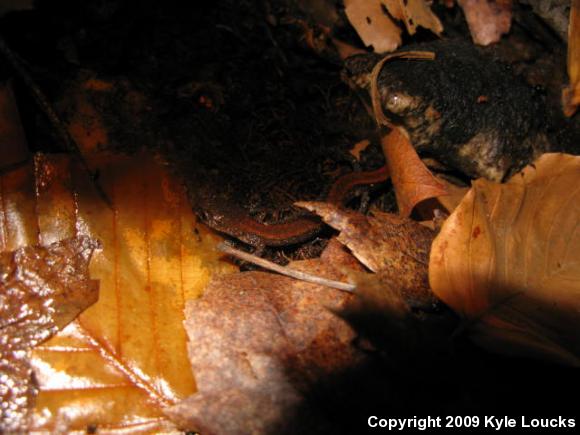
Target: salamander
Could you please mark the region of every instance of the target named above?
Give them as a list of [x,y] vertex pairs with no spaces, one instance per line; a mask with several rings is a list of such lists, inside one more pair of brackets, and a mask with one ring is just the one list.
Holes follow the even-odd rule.
[[[258,222],[249,215],[247,211],[223,194],[209,191],[208,187],[199,188],[195,200],[198,213],[203,221],[212,228],[256,247],[270,246],[278,247],[305,242],[316,235],[323,227],[321,220],[315,216],[304,216],[288,222],[271,224]],[[356,185],[373,184],[385,181],[388,177],[388,169],[384,166],[378,169],[371,171],[346,174],[335,181],[327,196],[325,201],[342,206],[351,198],[350,194]]]

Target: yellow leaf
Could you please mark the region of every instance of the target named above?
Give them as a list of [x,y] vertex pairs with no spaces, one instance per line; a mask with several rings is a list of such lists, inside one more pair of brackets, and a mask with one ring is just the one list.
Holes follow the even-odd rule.
[[504,184],[498,184],[482,179],[475,181],[472,188],[444,224],[432,247],[429,268],[429,281],[434,293],[468,321],[473,338],[490,349],[510,354],[527,355],[579,366],[580,360],[580,194],[580,157],[563,154],[546,154]]
[[0,178],[5,209],[0,226],[3,247],[12,247],[36,241],[46,244],[64,237],[88,234],[101,242],[102,250],[96,252],[90,266],[91,278],[100,280],[100,300],[59,334],[33,351],[33,362],[40,388],[33,420],[33,431],[54,431],[85,430],[92,427],[105,429],[109,432],[164,432],[176,429],[164,416],[163,409],[195,392],[195,384],[187,356],[186,337],[182,324],[185,301],[198,295],[212,273],[225,270],[212,250],[215,240],[197,223],[181,186],[176,179],[147,156],[121,157],[108,156],[89,160],[92,166],[99,169],[99,181],[114,204],[114,212],[104,205],[84,171],[66,157],[36,157],[34,171],[23,167],[14,179],[11,173]]

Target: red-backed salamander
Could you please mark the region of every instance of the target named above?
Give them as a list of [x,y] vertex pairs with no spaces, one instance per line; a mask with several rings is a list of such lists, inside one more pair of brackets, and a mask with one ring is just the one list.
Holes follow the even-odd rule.
[[[298,218],[289,222],[270,224],[258,222],[248,215],[247,211],[224,196],[213,193],[196,195],[197,206],[203,219],[211,228],[236,238],[256,247],[270,246],[277,247],[300,243],[308,240],[318,233],[324,225],[317,216],[307,216]],[[376,170],[364,172],[349,173],[337,179],[332,186],[325,201],[342,206],[350,199],[349,194],[355,186],[383,182],[388,178],[388,169],[384,166]]]

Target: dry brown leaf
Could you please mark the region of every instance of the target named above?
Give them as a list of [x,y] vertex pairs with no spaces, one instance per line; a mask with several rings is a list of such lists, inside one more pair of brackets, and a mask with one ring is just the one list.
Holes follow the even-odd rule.
[[36,394],[36,386],[33,382],[29,350],[34,346],[48,339],[72,321],[78,314],[96,301],[98,297],[98,282],[89,279],[88,265],[93,252],[97,244],[86,237],[68,239],[45,248],[37,246],[21,248],[11,252],[0,253],[0,431],[14,432],[27,431],[30,414]]
[[100,300],[63,331],[33,351],[33,363],[40,388],[33,420],[33,429],[40,431],[84,430],[88,427],[106,428],[109,432],[157,432],[175,429],[163,414],[162,409],[193,393],[195,385],[187,357],[185,332],[182,325],[184,300],[197,296],[213,272],[232,268],[218,262],[218,255],[212,252],[215,238],[197,224],[180,183],[147,156],[137,155],[133,157],[104,157],[89,159],[94,168],[99,168],[99,181],[114,203],[114,212],[104,205],[85,173],[66,157],[37,156],[34,167],[25,167],[1,177],[4,209],[0,223],[0,241],[4,250],[39,243],[45,245],[64,238],[87,235],[99,240],[104,248],[95,255],[90,267],[90,277],[101,280]]
[[573,365],[580,366],[580,316],[580,225],[580,157],[561,154],[546,154],[504,184],[498,184],[481,179],[477,180],[460,205],[446,221],[432,248],[429,269],[430,284],[434,293],[468,321],[473,338],[488,348],[509,354],[530,355]]
[[569,117],[575,113],[580,102],[580,0],[571,0],[570,18],[568,32],[568,75],[570,84],[563,90],[562,98],[564,114]]
[[390,133],[382,137],[381,142],[395,190],[400,215],[405,217],[410,215],[413,208],[420,202],[427,199],[446,195],[447,191],[442,183],[436,179],[420,159],[405,133],[399,128],[393,128]]
[[485,46],[494,43],[498,42],[503,34],[507,34],[510,30],[512,17],[512,0],[459,0],[458,4],[463,9],[473,40],[476,44]]
[[341,232],[337,239],[350,249],[355,257],[373,272],[381,275],[383,280],[390,282],[390,287],[401,293],[409,303],[415,306],[430,307],[435,303],[433,296],[429,289],[427,275],[428,256],[435,233],[431,230],[410,219],[376,211],[373,216],[366,216],[354,211],[343,209],[329,203],[315,202],[299,202],[295,204],[320,215],[327,224]]
[[381,0],[344,0],[346,15],[353,26],[366,46],[372,46],[375,52],[393,52],[401,43],[401,30],[383,11],[383,6]]
[[[183,428],[203,433],[228,434],[252,433],[256,434],[277,433],[292,426],[292,412],[302,399],[302,394],[312,385],[361,361],[363,355],[352,344],[355,334],[347,324],[332,313],[343,306],[349,295],[335,290],[281,276],[259,272],[248,272],[213,278],[200,299],[188,302],[186,309],[186,327],[189,338],[189,354],[200,392],[168,410],[168,414]],[[333,279],[345,278],[336,268],[353,265],[352,258],[336,243],[331,243],[320,260],[310,260],[291,263],[291,267]]]
[[391,357],[405,357],[420,354],[432,356],[437,353],[445,352],[447,337],[451,334],[455,321],[447,316],[428,316],[416,315],[415,309],[430,311],[440,303],[428,287],[428,256],[435,232],[409,219],[386,213],[375,212],[373,216],[366,216],[350,210],[342,210],[331,204],[302,201],[299,205],[319,214],[330,225],[341,232],[337,240],[347,246],[356,258],[374,273],[348,271],[349,280],[357,285],[353,297],[348,299],[338,313],[353,327],[371,348],[386,349]]
[[[437,17],[432,11],[425,0],[345,0],[345,12],[350,22],[357,32],[366,46],[372,46],[375,52],[381,53],[392,52],[401,45],[401,28],[391,20],[390,16],[404,23],[408,33],[412,35],[416,33],[417,27],[423,27],[432,31],[439,36],[443,30],[443,26]],[[388,16],[383,10],[387,10]]]
[[394,13],[396,18],[403,21],[409,34],[414,35],[418,27],[422,27],[430,30],[437,35],[440,35],[443,31],[443,27],[439,19],[432,11],[430,7],[425,0],[396,0],[399,4],[399,8],[388,7],[396,1],[392,0],[386,0],[385,3],[390,13]]
[[356,143],[353,147],[349,152],[357,161],[360,161],[360,155],[370,144],[370,140],[366,139]]

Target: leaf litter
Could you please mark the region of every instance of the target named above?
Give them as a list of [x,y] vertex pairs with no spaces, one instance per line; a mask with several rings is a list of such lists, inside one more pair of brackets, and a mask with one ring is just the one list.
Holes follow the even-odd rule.
[[[40,244],[44,246],[79,237],[89,237],[99,240],[101,248],[93,257],[89,269],[91,278],[100,280],[100,296],[98,301],[56,336],[32,349],[32,365],[39,386],[30,426],[33,430],[56,431],[84,430],[92,424],[113,431],[131,430],[136,433],[176,430],[164,415],[161,409],[196,391],[186,352],[186,337],[182,325],[184,301],[198,295],[212,271],[223,272],[234,270],[232,266],[217,262],[218,256],[212,250],[217,238],[197,224],[182,187],[173,175],[149,157],[103,155],[90,159],[91,164],[100,168],[100,182],[115,204],[114,211],[103,205],[90,180],[74,160],[62,155],[37,155],[33,164],[1,175],[5,211],[0,226],[1,242],[5,250]],[[84,298],[83,302],[93,302],[94,298]]]

